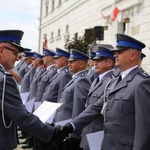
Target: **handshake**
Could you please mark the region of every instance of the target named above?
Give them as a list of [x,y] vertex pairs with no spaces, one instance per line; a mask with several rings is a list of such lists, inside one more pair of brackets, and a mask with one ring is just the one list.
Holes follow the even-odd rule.
[[[46,143],[43,142],[37,139],[33,141],[36,141],[35,148],[35,149],[39,149],[41,148],[47,150],[51,149],[54,150],[59,149],[60,146],[60,149],[63,149],[62,146],[63,148],[63,144],[67,141],[65,139],[68,137],[69,133],[73,133],[74,129],[73,131],[73,125],[72,127],[71,123],[68,123],[63,126],[56,126],[54,129],[54,131],[50,142]],[[54,127],[54,124],[49,124],[49,125]]]
[[68,123],[63,126],[56,126],[54,130],[53,136],[52,137],[52,141],[56,143],[54,144],[58,144],[61,143],[68,137],[69,133],[73,133],[74,132],[73,125],[72,127],[71,123]]

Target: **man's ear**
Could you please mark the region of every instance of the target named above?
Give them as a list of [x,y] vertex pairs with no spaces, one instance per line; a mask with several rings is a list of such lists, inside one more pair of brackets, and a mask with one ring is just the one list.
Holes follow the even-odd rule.
[[0,55],[3,51],[3,47],[0,47]]

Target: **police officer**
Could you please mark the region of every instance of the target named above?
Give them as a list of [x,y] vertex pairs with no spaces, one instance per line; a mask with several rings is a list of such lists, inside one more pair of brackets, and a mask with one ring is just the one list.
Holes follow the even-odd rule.
[[[36,94],[39,81],[41,76],[45,70],[43,63],[43,59],[42,61],[43,56],[40,54],[36,52],[35,51],[32,59],[32,61],[33,67],[36,68],[36,71],[33,77],[33,79],[31,83],[29,88],[29,92],[28,101],[34,98],[35,98]],[[22,148],[30,148],[34,145],[33,144],[32,136],[28,136],[28,134],[26,134],[27,140],[25,141],[27,141],[26,145],[22,146]],[[36,105],[36,101],[33,106],[33,111],[32,109],[33,113],[37,107]],[[24,134],[24,131],[23,132]],[[19,137],[20,139],[20,136]]]
[[18,125],[29,133],[38,138],[44,142],[49,142],[51,139],[53,134],[55,133],[53,128],[47,125],[46,125],[39,120],[39,118],[34,115],[29,113],[24,106],[20,97],[16,82],[12,76],[12,75],[6,72],[6,70],[12,69],[14,66],[15,61],[19,58],[17,57],[19,53],[19,52],[23,52],[25,50],[21,47],[20,42],[23,35],[23,31],[19,30],[1,30],[0,33],[0,86],[0,111],[0,149],[3,150],[12,150],[16,148],[17,144],[17,136],[16,125]]
[[40,102],[42,101],[42,97],[44,92],[46,88],[49,84],[49,83],[54,76],[57,72],[57,69],[56,69],[54,60],[55,52],[52,50],[46,48],[44,49],[43,64],[45,65],[46,69],[46,71],[41,75],[39,83],[37,86],[38,86],[37,88],[35,100],[36,102]]
[[[74,49],[71,49],[71,54],[69,60],[68,58],[69,64],[68,63],[69,69],[73,76],[72,77],[72,81],[71,79],[65,87],[64,87],[60,98],[58,102],[62,103],[62,104],[57,110],[53,120],[53,123],[69,119],[72,119],[79,115],[85,108],[85,105],[87,97],[91,83],[90,79],[87,77],[88,69],[87,71],[88,56],[82,52],[79,51]],[[65,149],[70,149],[75,150],[79,148],[80,138],[80,134],[73,134],[72,136],[71,134],[67,142],[67,148]],[[62,149],[62,147],[59,148]]]
[[91,80],[92,83],[96,77],[97,78],[99,75],[100,74],[96,72],[95,67],[95,60],[92,59],[96,56],[96,53],[94,52],[90,52],[89,55],[89,62],[88,62],[90,69],[88,73],[88,76]]
[[49,84],[46,88],[43,94],[42,101],[44,101],[57,102],[60,97],[62,91],[65,86],[72,78],[72,76],[69,70],[68,65],[68,59],[70,55],[69,53],[64,50],[60,49],[61,48],[56,48],[56,55],[54,56],[55,60],[55,66],[57,70],[57,74],[52,78]]
[[21,84],[22,79],[23,81],[24,75],[28,69],[28,66],[32,63],[33,53],[29,51],[31,51],[31,49],[29,49],[25,48],[24,56],[23,61],[24,59],[24,64],[23,62],[21,66],[20,64],[20,69],[19,67],[17,72],[19,76],[19,83],[17,84]]
[[38,84],[40,82],[40,78],[43,73],[44,73],[45,69],[43,63],[43,59],[42,61],[43,56],[40,54],[36,52],[34,52],[33,61],[32,60],[33,65],[36,69],[36,71],[33,77],[33,79],[30,85],[29,90],[30,94],[29,95],[28,100],[30,100],[34,98],[35,98],[37,90]]
[[[117,40],[117,44],[114,50],[115,54],[115,65],[119,67],[121,74],[120,76],[112,81],[106,90],[105,105],[106,106],[103,112],[104,118],[104,136],[102,146],[101,145],[102,150],[113,150],[111,149],[118,150],[139,150],[150,149],[149,139],[150,133],[149,127],[150,125],[149,119],[150,107],[150,103],[149,99],[150,93],[149,89],[150,81],[150,77],[146,74],[141,72],[138,66],[140,56],[142,50],[145,46],[145,44],[127,35],[123,34],[117,34],[116,36]],[[75,119],[70,123],[66,124],[62,129],[61,135],[75,131],[77,132],[86,125],[99,116],[103,106],[103,97],[93,105],[88,108]]]
[[[18,59],[17,62],[15,62],[15,67],[13,68],[14,71],[18,73],[22,66],[26,62],[24,61],[24,54],[25,52],[28,52],[32,50],[28,48],[24,48],[24,52],[21,52],[18,54]],[[17,63],[17,64],[16,64]]]
[[[90,91],[89,91],[87,100],[86,104],[86,108],[93,104],[103,95],[106,84],[113,78],[114,78],[113,70],[115,62],[115,57],[114,59],[113,54],[107,46],[106,44],[104,48],[104,46],[100,45],[98,48],[98,51],[96,52],[96,56],[92,59],[95,60],[95,66],[96,72],[100,73],[99,74],[99,77],[93,81],[93,82],[91,86]],[[103,116],[100,116],[95,120],[84,128],[82,132],[82,136],[81,140],[80,147],[84,149],[89,150],[89,145],[87,141],[86,134],[103,130]]]
[[[29,88],[31,83],[33,79],[33,77],[36,71],[36,69],[33,65],[33,63],[31,63],[28,67],[28,69],[27,69],[21,82],[21,88],[20,92],[23,93],[29,92]],[[33,60],[34,52],[30,52],[30,56],[30,58],[32,54],[32,58]],[[28,54],[28,52],[26,53],[25,51],[25,57],[28,57],[29,52]]]

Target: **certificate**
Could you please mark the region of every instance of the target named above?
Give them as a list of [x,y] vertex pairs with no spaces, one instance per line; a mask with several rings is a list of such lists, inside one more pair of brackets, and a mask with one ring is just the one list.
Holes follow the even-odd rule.
[[52,115],[54,118],[54,113],[58,107],[59,107],[63,104],[61,103],[56,103],[45,101],[34,111],[34,113],[33,114],[39,117],[39,118],[44,124]]
[[99,132],[90,133],[86,135],[87,137],[88,143],[91,150],[100,150],[102,142],[104,135],[104,131],[97,131]]
[[23,103],[24,105],[27,101],[29,94],[29,92],[25,92],[27,93],[21,93],[20,95]]

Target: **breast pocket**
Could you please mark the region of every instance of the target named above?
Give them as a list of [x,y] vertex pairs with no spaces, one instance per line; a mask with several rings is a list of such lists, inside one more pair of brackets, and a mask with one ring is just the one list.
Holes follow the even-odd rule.
[[124,111],[128,111],[130,109],[131,105],[131,95],[129,93],[125,93],[121,92],[123,93],[117,93],[115,96],[115,101],[114,106],[115,110]]
[[89,100],[91,100],[90,103],[93,104],[96,102],[97,102],[97,100],[102,96],[98,94],[93,94],[91,99]]

